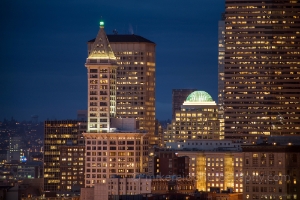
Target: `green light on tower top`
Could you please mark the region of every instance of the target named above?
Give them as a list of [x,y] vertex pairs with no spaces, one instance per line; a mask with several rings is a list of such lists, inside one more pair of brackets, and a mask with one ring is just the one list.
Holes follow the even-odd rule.
[[100,21],[100,26],[104,26],[104,21]]

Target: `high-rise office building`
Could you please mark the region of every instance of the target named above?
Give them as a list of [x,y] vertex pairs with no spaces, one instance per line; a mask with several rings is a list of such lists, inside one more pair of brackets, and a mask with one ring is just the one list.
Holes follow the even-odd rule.
[[195,91],[190,93],[182,105],[180,111],[175,111],[175,119],[172,120],[171,124],[168,125],[168,129],[164,135],[163,139],[165,144],[168,142],[177,142],[186,140],[191,139],[221,139],[219,128],[220,126],[218,118],[218,109],[216,104],[208,93],[204,91]]
[[175,119],[175,112],[181,110],[181,107],[184,102],[188,96],[188,95],[197,90],[198,89],[173,89],[172,92],[172,119]]
[[147,131],[150,135],[154,135],[155,129],[155,74],[156,66],[155,43],[138,35],[108,35],[109,41],[117,59],[118,68],[117,75],[117,117],[127,117],[136,118],[139,122],[139,129]]
[[[113,50],[104,29],[104,22],[101,20],[99,31],[96,38],[88,43],[89,54],[85,65],[88,71],[88,125],[86,133],[84,133],[86,147],[85,178],[85,187],[93,187],[95,184],[106,183],[106,180],[114,175],[118,175],[125,178],[132,178],[137,173],[147,172],[147,154],[149,142],[148,130],[142,127],[142,131],[138,130],[137,119],[143,127],[148,121],[138,117],[132,112],[137,112],[148,117],[155,116],[147,106],[151,106],[148,101],[154,89],[154,84],[148,76],[154,77],[155,67],[155,63],[146,57],[154,50],[150,48],[146,48],[147,44],[141,45],[140,50],[136,49],[136,52],[132,49],[130,54],[128,49],[122,47],[119,51],[123,50],[124,58],[118,63],[114,53],[117,47]],[[124,104],[124,115],[116,115],[117,111],[116,106],[116,97],[121,97],[123,103],[118,104]],[[127,74],[124,79],[121,78],[117,79],[125,84],[119,83],[122,87],[116,85],[117,74]],[[121,71],[123,60],[127,60],[125,65],[126,71]],[[153,131],[156,125],[153,122]],[[128,59],[134,61],[129,63]],[[121,55],[117,51],[116,55]],[[145,73],[147,77],[143,79]],[[143,88],[143,84],[148,86]],[[127,105],[136,105],[132,107]],[[124,86],[127,84],[132,86]]]
[[251,139],[255,140],[258,135],[300,135],[300,80],[299,76],[300,72],[300,39],[300,18],[299,14],[300,10],[300,1],[296,0],[263,0],[259,1],[255,0],[225,0],[225,40],[224,95],[225,137],[230,138],[239,137],[251,141]]
[[[134,118],[138,120],[139,124],[139,129],[147,131],[150,134],[154,135],[155,129],[155,51],[155,43],[138,35],[117,35],[107,35],[111,50],[114,52],[116,63],[118,66],[116,74],[116,117],[127,118]],[[89,53],[91,53],[97,39],[93,39],[88,42]]]
[[88,72],[88,122],[87,132],[94,133],[105,133],[111,131],[110,118],[116,117],[116,77],[117,61],[113,51],[112,51],[111,47],[104,30],[104,22],[100,22],[100,28],[96,38],[93,43],[88,43],[88,57],[85,64],[87,68]]
[[[84,161],[79,159],[80,155],[82,159],[84,155],[84,151],[83,153],[78,146],[84,146],[84,140],[82,134],[82,132],[86,131],[86,123],[73,120],[64,120],[60,121],[45,121],[44,128],[44,191],[49,192],[53,192],[65,190],[71,190],[72,188],[62,187],[62,185],[66,185],[70,186],[79,184],[81,188],[85,185],[81,177],[76,175],[82,175],[84,171]],[[67,172],[75,172],[75,170],[78,174],[70,174]],[[66,148],[69,149],[70,152],[65,151]]]

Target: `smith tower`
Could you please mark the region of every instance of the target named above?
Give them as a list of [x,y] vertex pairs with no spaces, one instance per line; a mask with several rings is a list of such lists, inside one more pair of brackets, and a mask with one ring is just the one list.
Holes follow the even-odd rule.
[[88,43],[88,57],[85,64],[88,71],[88,123],[87,132],[83,133],[85,140],[85,187],[92,187],[96,184],[101,183],[106,183],[107,179],[115,175],[118,175],[125,178],[133,178],[136,173],[147,173],[147,160],[149,140],[148,134],[143,131],[138,130],[137,123],[135,118],[123,118],[116,116],[116,92],[117,88],[116,84],[118,63],[107,36],[104,30],[104,22],[101,21],[99,31],[96,38]]
[[116,114],[116,73],[117,65],[116,58],[111,48],[104,29],[104,23],[102,20],[100,23],[100,29],[95,40],[91,45],[88,57],[86,61],[85,65],[88,71],[88,121],[87,132],[94,133],[103,133],[110,132],[111,127],[110,124],[110,118],[114,118]]
[[225,137],[230,138],[243,138],[250,141],[260,135],[299,135],[300,133],[300,64],[300,20],[299,16],[300,10],[300,0],[225,0],[225,36],[224,81]]
[[[112,35],[106,35],[116,58],[118,67],[116,78],[117,91],[116,108],[116,118],[135,118],[138,122],[138,128],[149,133],[149,134],[154,135],[155,129],[155,72],[156,68],[155,55],[155,43],[141,36],[133,34],[117,34],[117,31]],[[91,47],[95,41],[95,39],[93,39],[88,42],[89,50],[90,51]],[[153,139],[151,144],[156,143]]]

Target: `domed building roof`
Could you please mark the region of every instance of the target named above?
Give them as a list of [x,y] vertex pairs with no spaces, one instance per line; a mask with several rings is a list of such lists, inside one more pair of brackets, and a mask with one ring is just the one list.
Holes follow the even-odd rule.
[[196,91],[192,92],[186,99],[186,102],[213,102],[213,99],[212,98],[207,92],[203,91]]

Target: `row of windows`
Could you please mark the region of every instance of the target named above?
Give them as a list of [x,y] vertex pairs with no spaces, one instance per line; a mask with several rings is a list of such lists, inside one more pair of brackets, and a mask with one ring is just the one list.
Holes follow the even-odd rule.
[[75,166],[80,165],[78,166],[82,166],[85,164],[82,162],[60,162],[60,166]]
[[187,122],[192,121],[204,121],[213,120],[217,120],[217,114],[216,114],[212,116],[207,116],[210,118],[207,118],[203,116],[204,117],[190,118],[182,118],[176,117],[175,120],[176,122],[187,121]]
[[98,69],[100,70],[96,69],[90,69],[89,72],[92,73],[99,73],[97,72],[102,73],[108,73],[108,72],[112,73],[116,73],[116,70],[114,69]]
[[150,52],[139,52],[135,51],[135,52],[130,51],[126,51],[120,52],[121,51],[117,51],[113,53],[116,55],[144,55],[144,53],[148,55]]
[[90,146],[85,147],[88,149],[86,150],[140,150],[140,147],[136,147],[136,148],[133,146],[127,146],[129,147],[121,146],[117,146],[119,147],[113,146],[108,147],[110,148],[103,146],[104,147],[98,146],[99,147],[93,146],[92,147]]
[[[117,60],[130,60],[128,61],[133,60],[144,60],[144,57],[143,56],[139,57],[135,56],[117,56],[117,58],[116,56]],[[144,62],[141,62],[142,65]]]
[[[136,143],[137,145],[142,143],[139,141],[133,142],[135,141],[108,141],[110,142],[106,141],[99,141],[91,140],[87,140],[86,143],[88,145],[92,144],[93,145],[97,145],[95,144],[101,145],[101,144],[105,145],[109,144],[110,145],[117,145],[115,144],[122,145],[126,145],[124,144],[130,145],[134,145]],[[117,139],[121,139],[121,140],[125,138],[119,138]]]
[[[116,63],[119,65],[140,65],[138,64],[143,65],[146,63],[144,62],[132,62],[126,61],[120,62],[120,61]],[[141,67],[141,70],[143,70],[143,67]]]
[[[110,156],[140,156],[140,152],[110,152],[110,154],[109,152]],[[98,152],[87,152],[87,156],[103,156],[107,155],[106,152],[100,152],[96,151]],[[147,152],[143,152],[143,155],[147,155]],[[103,147],[103,150],[106,150],[106,147]],[[99,159],[101,159],[100,157]]]
[[83,161],[84,159],[83,155],[84,157],[83,153],[81,156],[83,157],[75,157],[75,155],[72,159],[72,157],[65,158],[67,157],[61,157],[61,161],[73,161],[71,160],[78,161],[76,160]]
[[[129,169],[130,168],[122,169],[103,169],[97,168],[97,171],[96,169],[88,168],[87,168],[86,172],[89,173],[91,172],[96,173],[91,175],[95,175],[93,176],[98,175],[100,176],[102,172],[103,173],[108,173],[106,172],[113,173],[134,173],[135,170],[136,172],[140,170],[138,169],[133,169],[135,168]],[[86,174],[88,175],[90,174]],[[89,178],[88,176],[87,178]]]
[[69,179],[67,180],[71,180],[74,179],[72,180],[76,179],[74,180],[79,179],[84,179],[84,178],[83,174],[84,176],[83,171],[80,176],[66,176],[68,177],[64,176],[61,176],[61,179],[64,180]]
[[[66,184],[71,185],[78,184],[83,185],[83,181],[61,181],[61,184]],[[71,189],[71,186],[70,186],[68,187],[67,188],[67,189]]]

